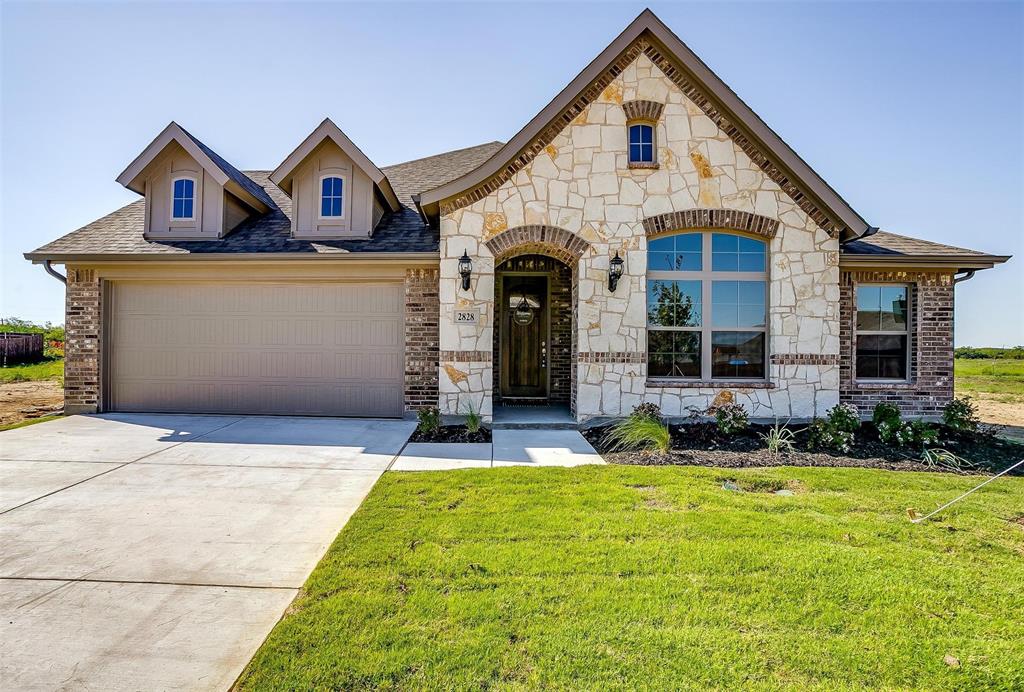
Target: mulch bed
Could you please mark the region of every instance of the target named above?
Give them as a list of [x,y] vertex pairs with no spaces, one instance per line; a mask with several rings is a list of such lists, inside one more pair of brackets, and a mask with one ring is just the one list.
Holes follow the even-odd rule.
[[[746,430],[726,436],[719,433],[714,423],[671,425],[672,449],[666,454],[643,451],[609,452],[603,440],[607,427],[586,429],[583,434],[608,462],[617,464],[650,465],[710,466],[730,468],[785,466],[856,467],[906,471],[944,471],[968,474],[986,474],[1001,471],[1024,457],[1024,445],[1012,443],[988,434],[963,434],[942,425],[936,425],[940,432],[940,443],[934,447],[945,449],[977,465],[960,471],[930,467],[920,461],[920,449],[895,447],[879,440],[874,425],[865,422],[857,432],[850,450],[846,453],[810,448],[807,434],[803,427],[794,426],[794,452],[771,455],[759,435],[768,431],[770,426],[753,424]],[[1024,466],[1014,471],[1013,475],[1024,475]]]
[[490,430],[482,427],[477,433],[470,433],[464,425],[450,425],[448,426],[441,426],[433,433],[425,434],[418,429],[414,432],[409,442],[440,443],[489,443],[492,439]]

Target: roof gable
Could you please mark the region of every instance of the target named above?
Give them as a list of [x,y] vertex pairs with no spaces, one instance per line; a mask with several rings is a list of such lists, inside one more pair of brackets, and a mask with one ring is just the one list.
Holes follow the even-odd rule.
[[261,213],[266,213],[274,204],[263,189],[206,145],[172,121],[117,178],[117,182],[131,190],[140,194],[145,194],[142,175],[148,166],[174,141],[179,145],[220,185],[244,202]]
[[875,230],[858,214],[773,131],[673,33],[649,10],[645,10],[546,107],[490,159],[476,169],[457,179],[422,194],[419,201],[428,218],[456,210],[487,196],[529,163],[567,126],[636,58],[644,53],[672,81],[824,230],[845,240],[869,235]]
[[292,176],[299,166],[325,139],[329,139],[343,151],[373,182],[393,212],[397,212],[401,205],[388,178],[347,136],[343,131],[328,118],[323,121],[270,175],[270,180],[290,196],[292,192]]

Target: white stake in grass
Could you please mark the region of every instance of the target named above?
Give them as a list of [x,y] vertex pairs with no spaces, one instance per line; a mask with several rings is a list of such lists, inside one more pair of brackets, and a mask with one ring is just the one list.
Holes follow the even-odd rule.
[[1024,459],[1018,462],[1001,472],[983,482],[977,486],[959,496],[953,500],[945,504],[928,514],[922,517],[917,517],[916,512],[912,509],[907,511],[910,515],[912,523],[920,523],[935,515],[970,495],[994,480],[1020,466],[1024,465]]

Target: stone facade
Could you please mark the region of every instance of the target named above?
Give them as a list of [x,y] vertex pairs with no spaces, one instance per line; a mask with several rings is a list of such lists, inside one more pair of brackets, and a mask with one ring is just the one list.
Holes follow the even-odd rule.
[[[839,246],[832,225],[812,219],[788,183],[785,189],[751,157],[748,146],[725,129],[646,53],[642,50],[579,106],[578,113],[541,145],[531,144],[501,179],[442,205],[441,231],[440,336],[442,352],[480,352],[493,346],[494,256],[491,239],[512,237],[528,226],[561,229],[557,245],[576,246],[563,236],[576,237],[587,243],[575,266],[577,326],[576,407],[578,420],[626,414],[641,401],[657,402],[667,415],[684,415],[688,406],[708,406],[725,388],[755,416],[806,418],[821,414],[839,401]],[[769,348],[768,383],[753,385],[657,382],[646,377],[646,247],[648,231],[737,228],[769,239]],[[443,361],[439,369],[440,405],[444,413],[460,413],[470,404],[490,416],[493,385],[491,360]],[[640,101],[664,104],[656,126],[657,168],[637,169],[628,165],[625,103]],[[475,263],[470,291],[462,291],[456,265],[465,250]],[[625,261],[624,273],[615,293],[608,291],[608,262],[617,252]],[[525,242],[501,244],[501,260],[519,253],[557,253]],[[477,325],[455,325],[455,308],[478,306],[482,318]]]
[[67,270],[65,340],[64,405],[66,414],[96,413],[100,403],[100,394],[103,285],[95,270],[71,268]]
[[438,286],[439,272],[434,269],[408,269],[405,278],[405,412],[414,412],[423,408],[436,405],[438,393]]
[[[863,416],[870,416],[876,404],[884,401],[897,405],[905,416],[932,418],[940,416],[943,408],[953,396],[953,331],[954,283],[952,273],[900,271],[843,271],[841,276],[840,299],[840,400],[856,405]],[[910,364],[908,381],[899,383],[857,382],[854,369],[856,332],[855,293],[857,285],[862,283],[889,283],[909,285],[910,317]]]

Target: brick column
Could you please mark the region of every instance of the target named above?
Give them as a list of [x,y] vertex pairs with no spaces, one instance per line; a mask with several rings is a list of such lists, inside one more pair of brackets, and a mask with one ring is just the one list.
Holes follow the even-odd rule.
[[407,269],[405,282],[405,412],[414,412],[423,408],[438,405],[439,319],[439,269]]
[[102,286],[95,270],[67,268],[66,303],[65,371],[64,380],[65,414],[94,413],[98,411],[100,396],[100,377],[102,318]]

